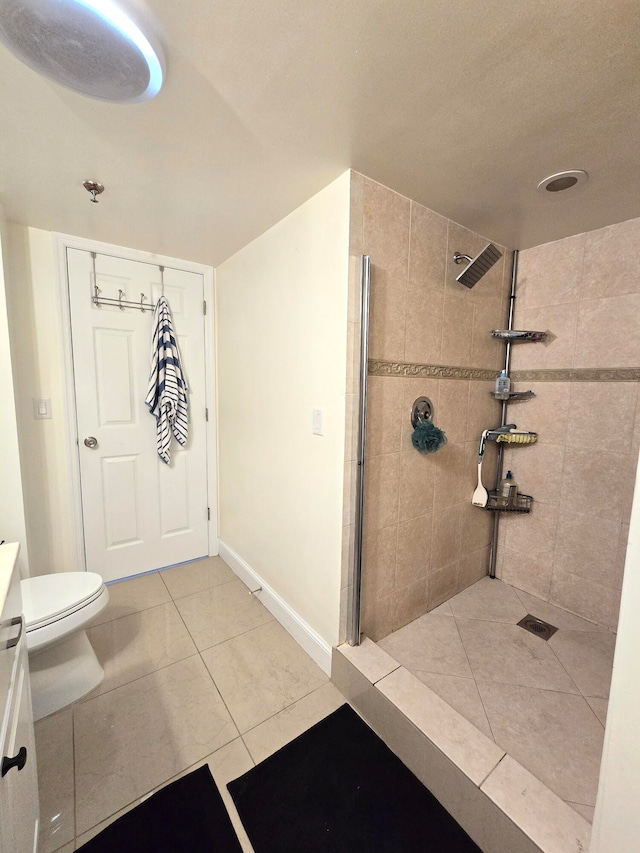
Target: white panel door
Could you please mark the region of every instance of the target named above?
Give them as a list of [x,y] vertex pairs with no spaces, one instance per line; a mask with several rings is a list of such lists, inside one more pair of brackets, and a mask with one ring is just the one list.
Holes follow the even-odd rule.
[[[94,304],[93,260],[89,251],[67,249],[68,271],[84,533],[87,569],[112,580],[208,555],[206,414],[205,410],[205,353],[202,274],[164,268],[164,291],[171,309],[184,372],[189,389],[189,439],[184,449],[172,439],[170,466],[161,461],[156,452],[156,422],[145,403],[149,376],[153,311]],[[102,297],[125,300],[155,304],[162,291],[159,266],[100,254],[96,256],[96,282]],[[89,448],[84,441],[95,437],[97,445]]]

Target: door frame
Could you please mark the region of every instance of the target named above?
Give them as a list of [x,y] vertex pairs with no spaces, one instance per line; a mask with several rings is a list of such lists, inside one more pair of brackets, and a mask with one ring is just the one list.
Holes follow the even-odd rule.
[[72,345],[72,332],[66,249],[72,248],[160,266],[166,266],[203,275],[204,297],[207,306],[205,324],[205,404],[208,410],[206,427],[207,469],[207,494],[210,517],[208,523],[208,554],[213,557],[219,553],[217,467],[215,328],[214,272],[213,267],[166,256],[56,232],[52,236],[57,270],[58,286],[57,291],[63,347],[65,389],[63,393],[63,422],[66,439],[67,475],[72,497],[72,536],[74,551],[75,570],[86,570],[79,448]]

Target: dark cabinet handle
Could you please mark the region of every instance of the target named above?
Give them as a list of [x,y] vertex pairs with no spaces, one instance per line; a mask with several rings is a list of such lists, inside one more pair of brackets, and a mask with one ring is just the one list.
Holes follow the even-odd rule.
[[2,759],[0,776],[4,777],[8,771],[14,767],[17,767],[18,771],[23,769],[27,760],[27,750],[24,746],[19,749],[17,754],[12,758],[5,756]]
[[20,625],[19,630],[17,636],[8,640],[6,644],[6,648],[9,649],[16,646],[20,639],[22,634],[24,623],[22,616],[11,618],[10,626]]

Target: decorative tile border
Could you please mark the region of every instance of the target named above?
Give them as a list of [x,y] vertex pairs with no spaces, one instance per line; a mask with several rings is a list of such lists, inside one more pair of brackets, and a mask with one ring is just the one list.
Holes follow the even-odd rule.
[[500,371],[490,369],[408,363],[368,360],[368,375],[431,378],[440,378],[470,380],[485,380],[493,381]]
[[[374,376],[386,376],[454,379],[484,381],[494,381],[500,370],[479,368],[369,360],[368,365],[368,374]],[[511,374],[512,381],[547,382],[572,382],[576,381],[591,382],[629,382],[640,381],[640,367],[628,368],[577,368],[555,369],[513,370]]]
[[627,382],[640,381],[640,368],[632,367],[628,368],[578,368],[556,369],[524,370],[513,370],[510,377],[515,381],[564,382],[582,381],[587,382]]

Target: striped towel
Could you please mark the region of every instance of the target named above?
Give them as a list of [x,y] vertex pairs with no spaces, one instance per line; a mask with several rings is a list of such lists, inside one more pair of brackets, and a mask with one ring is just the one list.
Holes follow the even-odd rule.
[[185,445],[188,435],[188,409],[187,386],[182,373],[178,347],[173,328],[170,310],[166,297],[162,296],[157,303],[154,314],[154,331],[152,344],[149,386],[145,402],[157,422],[157,453],[166,464],[170,464],[170,446],[172,433],[180,445]]

